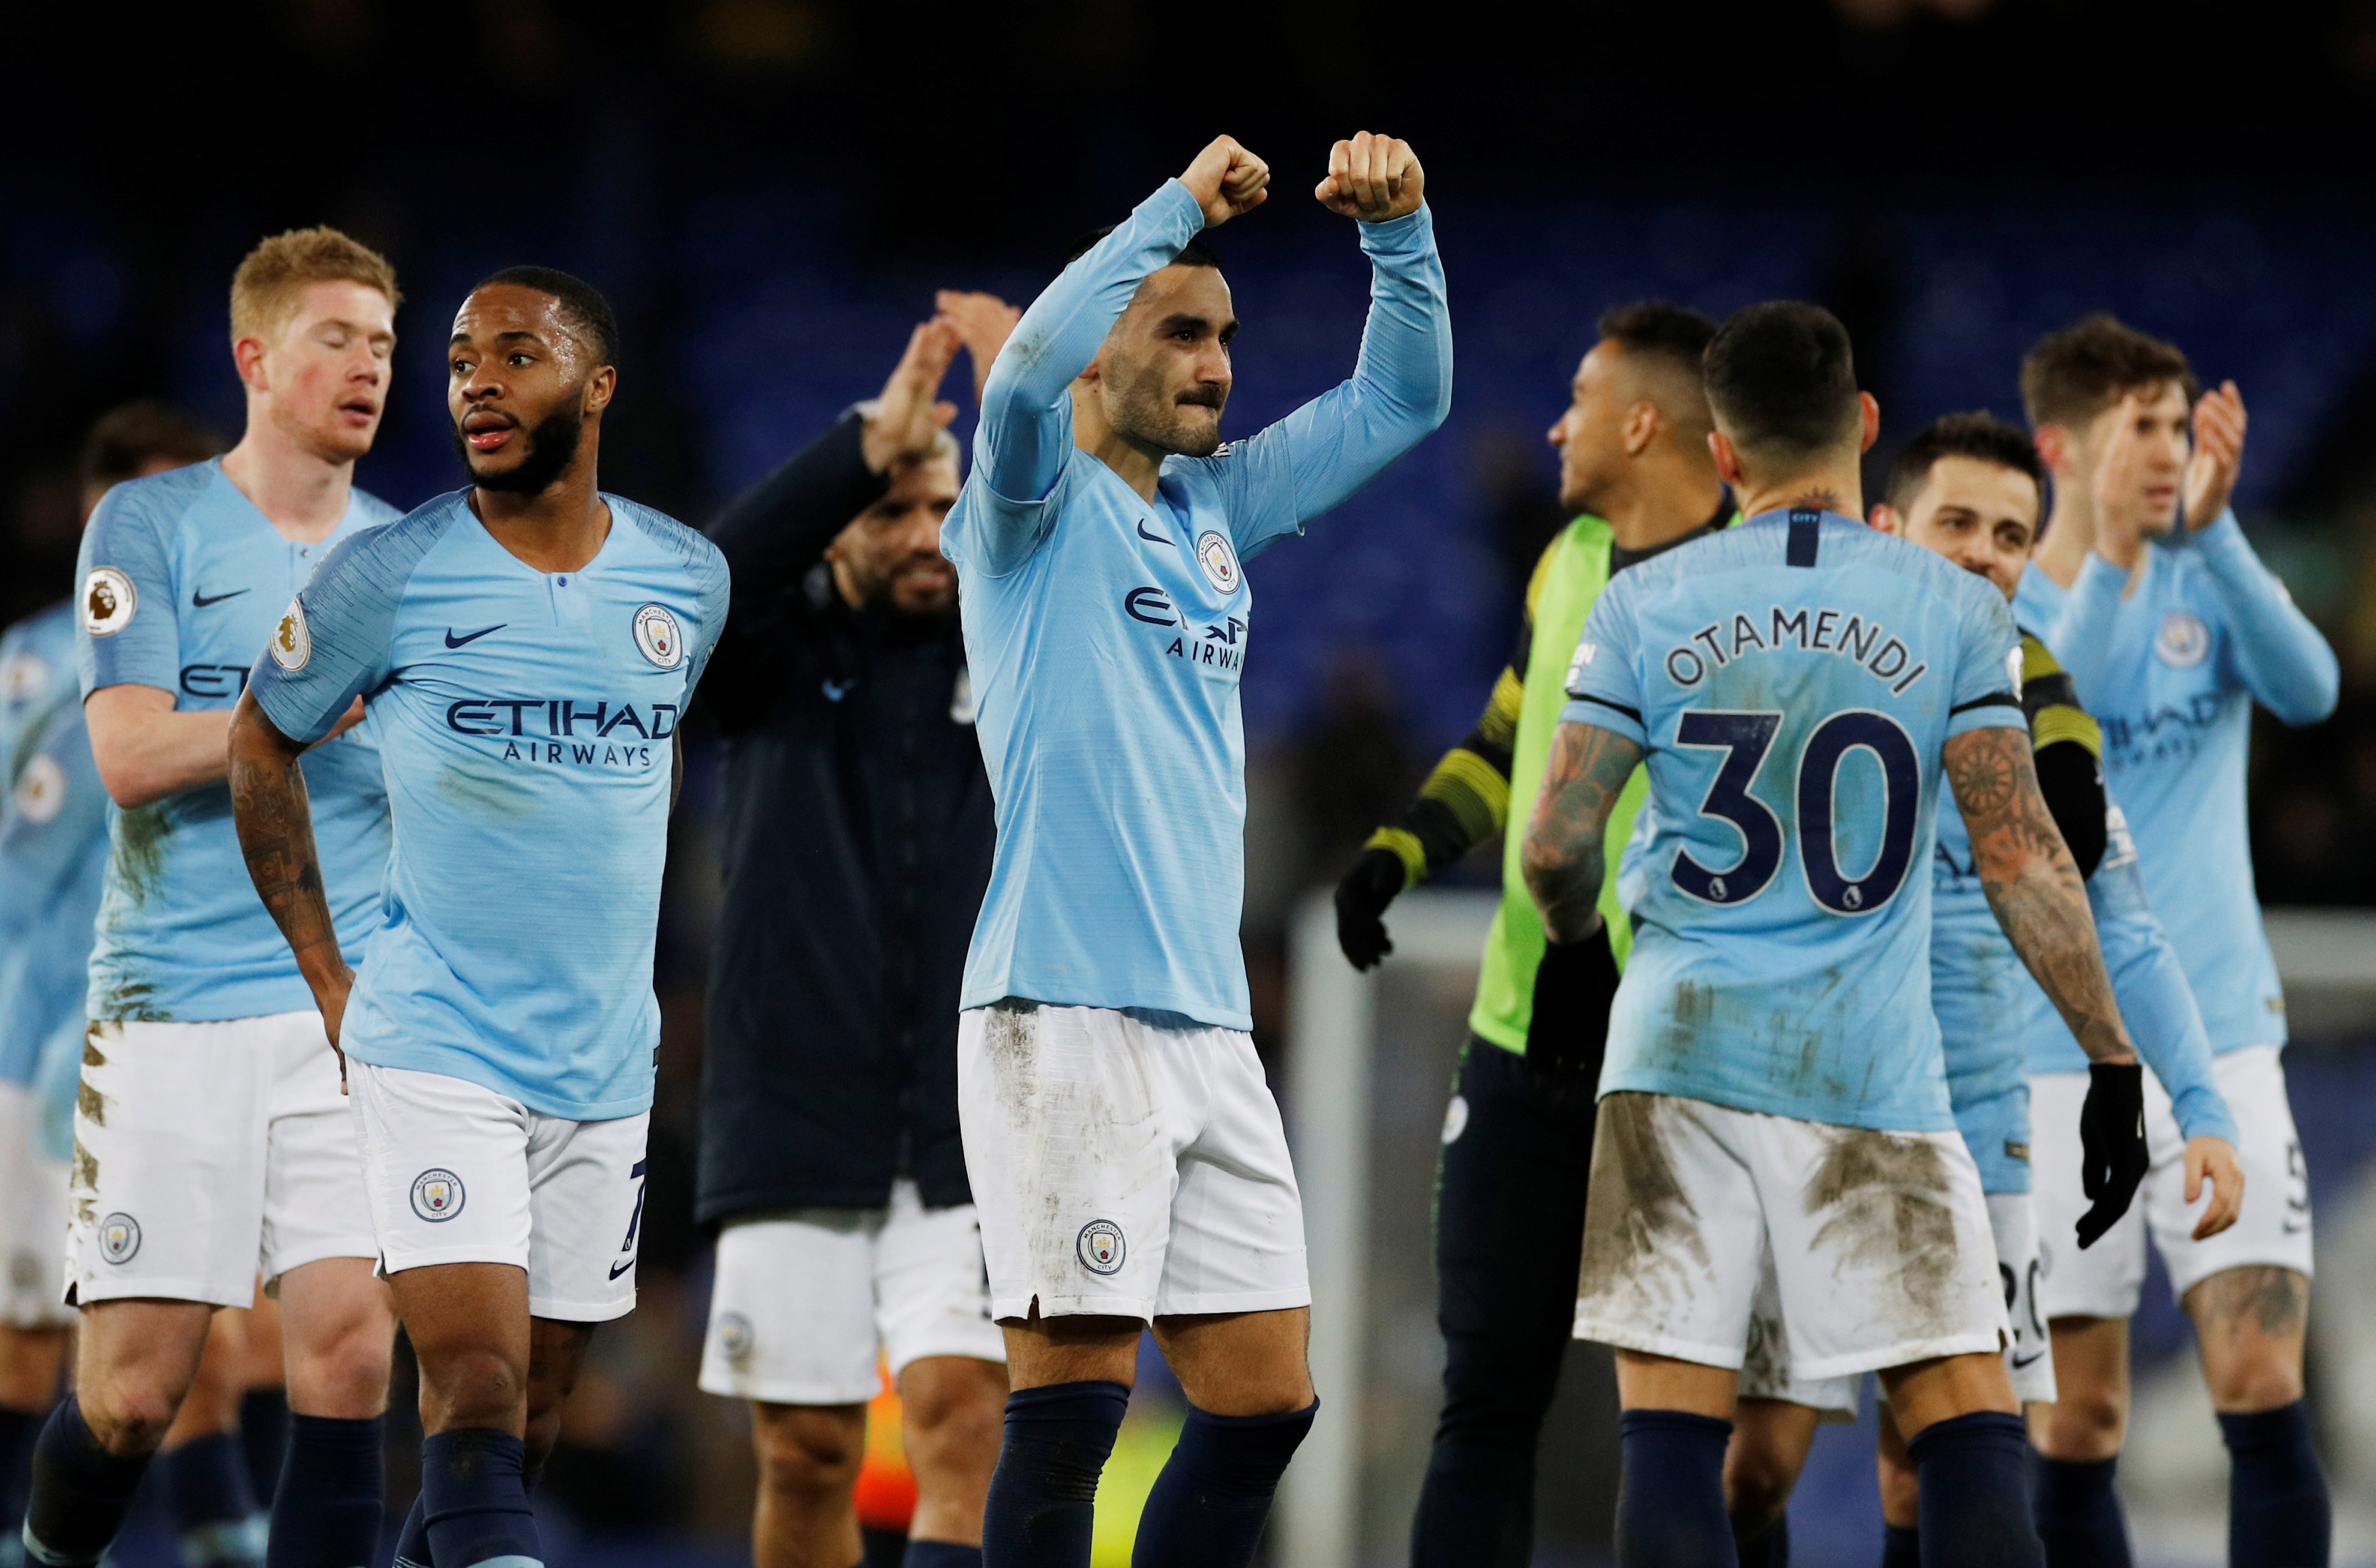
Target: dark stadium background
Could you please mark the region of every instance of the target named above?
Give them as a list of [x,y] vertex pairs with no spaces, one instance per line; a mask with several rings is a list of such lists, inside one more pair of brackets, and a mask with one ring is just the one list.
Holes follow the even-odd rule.
[[[2343,657],[2343,708],[2316,730],[2261,737],[2253,830],[2263,896],[2273,906],[2376,903],[2376,2],[2241,6],[2202,0],[1777,0],[1759,5],[1123,4],[834,4],[758,0],[658,5],[281,0],[174,8],[0,6],[0,610],[9,619],[66,592],[74,547],[73,453],[92,416],[134,395],[170,396],[234,435],[241,408],[224,342],[228,273],[260,234],[324,220],[386,250],[407,290],[392,410],[361,482],[403,506],[456,485],[435,344],[467,285],[494,266],[532,259],[579,270],[612,293],[626,332],[620,400],[605,433],[605,485],[697,522],[849,401],[873,391],[936,285],[989,288],[1026,303],[1074,234],[1116,217],[1222,129],[1273,160],[1277,200],[1218,238],[1244,322],[1230,429],[1248,431],[1344,374],[1360,326],[1363,269],[1345,227],[1303,198],[1333,138],[1366,127],[1409,137],[1425,161],[1450,280],[1459,368],[1451,422],[1385,480],[1252,570],[1263,608],[1245,685],[1257,858],[1246,923],[1265,1051],[1280,1043],[1287,916],[1469,722],[1507,646],[1523,571],[1559,518],[1543,432],[1601,306],[1656,291],[1717,312],[1776,293],[1817,297],[1847,319],[1885,422],[1877,457],[1936,412],[1985,405],[2013,414],[2017,356],[2039,331],[2099,306],[2182,343],[2204,374],[2240,381],[2253,418],[2239,506],[2255,540]],[[555,1562],[671,1560],[697,1538],[732,1562],[751,1479],[731,1411],[692,1391],[707,1245],[689,1221],[716,790],[704,751],[681,820],[659,976],[667,1014],[642,1311],[605,1334],[553,1477]],[[2327,1213],[2359,1179],[2376,1084],[2359,1023],[2289,1059]],[[1590,1456],[1546,1509],[1588,1537],[1609,1481]],[[2146,1351],[2168,1355],[2186,1331],[2166,1309],[2140,1322]],[[2313,1370],[2336,1442],[2334,1383]]]

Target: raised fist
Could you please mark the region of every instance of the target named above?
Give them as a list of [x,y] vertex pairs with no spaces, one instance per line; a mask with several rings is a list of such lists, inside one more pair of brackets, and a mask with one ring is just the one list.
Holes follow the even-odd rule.
[[1352,139],[1337,141],[1331,151],[1327,173],[1315,188],[1314,197],[1332,211],[1370,223],[1405,217],[1421,206],[1424,171],[1408,144],[1397,138],[1360,131]]
[[1266,163],[1225,134],[1209,142],[1180,177],[1203,209],[1206,227],[1215,227],[1258,206],[1266,199],[1269,171]]

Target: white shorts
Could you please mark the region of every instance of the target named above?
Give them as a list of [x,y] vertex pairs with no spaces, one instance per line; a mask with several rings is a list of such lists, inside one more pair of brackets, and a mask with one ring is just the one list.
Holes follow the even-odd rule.
[[565,1322],[595,1323],[624,1315],[636,1306],[635,1272],[646,1197],[647,1113],[586,1123],[540,1113],[500,1093],[450,1075],[350,1062],[353,1111],[383,1274],[455,1263],[507,1263],[527,1271],[531,1315]]
[[992,1318],[980,1228],[973,1205],[926,1209],[912,1181],[895,1182],[887,1209],[808,1208],[729,1221],[719,1238],[711,1309],[698,1385],[707,1393],[778,1404],[827,1406],[864,1403],[879,1389],[878,1350],[895,1379],[909,1363],[926,1357],[956,1356],[1004,1363],[1004,1335]]
[[[2035,1209],[2029,1193],[1985,1194],[2012,1337],[2002,1351],[2014,1395],[2022,1404],[2054,1402],[2057,1393],[2047,1322],[2037,1304],[2036,1290],[2039,1271]],[[1769,1249],[1739,1388],[1740,1397],[1782,1400],[1815,1408],[1828,1420],[1853,1422],[1859,1415],[1862,1374],[1822,1379],[1793,1378],[1786,1354],[1776,1277]]]
[[360,1159],[335,1057],[315,1011],[211,1022],[103,1022],[92,1024],[85,1047],[76,1119],[65,1299],[77,1304],[138,1296],[244,1307],[253,1301],[259,1273],[269,1291],[288,1270],[328,1257],[371,1257],[374,1250]]
[[0,1254],[6,1261],[5,1293],[0,1293],[0,1324],[23,1329],[70,1325],[76,1315],[64,1302],[64,1263],[67,1243],[69,1163],[45,1158],[38,1151],[38,1109],[31,1088],[22,1084],[0,1083],[0,1192],[6,1194],[6,1206],[0,1206]]
[[1574,1337],[1717,1367],[1743,1367],[1765,1257],[1772,1257],[1788,1364],[1800,1379],[1835,1378],[1946,1355],[1999,1350],[2010,1338],[1987,1206],[1973,1160],[1956,1132],[1890,1133],[1825,1124],[1658,1094],[1622,1092],[1605,1096],[1598,1109]]
[[1310,1305],[1301,1207],[1280,1117],[1248,1034],[1208,1026],[1165,1027],[1118,1010],[1022,1003],[963,1011],[958,1025],[958,1089],[964,1144],[997,1319],[1091,1314],[1138,1317],[1288,1309]]
[[2145,1075],[2145,1121],[2151,1167],[2129,1212],[2090,1248],[2081,1252],[2074,1238],[2077,1220],[2091,1206],[2082,1187],[2079,1122],[2089,1077],[2084,1073],[2037,1075],[2031,1078],[2033,1174],[2041,1241],[2040,1301],[2046,1317],[2129,1317],[2138,1307],[2144,1274],[2148,1230],[2179,1297],[2213,1274],[2242,1265],[2275,1265],[2311,1275],[2312,1241],[2307,1171],[2288,1101],[2278,1045],[2242,1048],[2214,1057],[2215,1077],[2239,1129],[2238,1155],[2244,1173],[2243,1205],[2238,1222],[2216,1237],[2196,1242],[2191,1235],[2210,1192],[2190,1206],[2184,1200],[2184,1143],[2168,1093],[2149,1071]]

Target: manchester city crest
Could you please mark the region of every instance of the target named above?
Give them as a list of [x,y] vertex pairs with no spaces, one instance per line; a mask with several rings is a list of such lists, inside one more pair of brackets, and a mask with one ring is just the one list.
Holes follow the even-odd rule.
[[1236,592],[1241,579],[1241,566],[1227,537],[1218,529],[1206,529],[1199,535],[1195,549],[1196,559],[1208,582],[1217,591],[1226,594]]
[[719,1316],[716,1332],[719,1349],[729,1362],[739,1364],[749,1356],[755,1340],[754,1326],[748,1317],[737,1312],[726,1312]]
[[68,779],[63,766],[48,753],[37,753],[25,763],[11,798],[22,818],[38,826],[53,820],[63,805]]
[[98,1233],[100,1250],[106,1262],[112,1265],[122,1265],[133,1258],[138,1252],[142,1235],[138,1223],[128,1214],[120,1211],[107,1215],[100,1223]]
[[2203,664],[2210,650],[2210,635],[2207,625],[2200,616],[2183,610],[2171,610],[2162,617],[2155,645],[2156,655],[2166,664],[2178,669],[2191,669]]
[[463,1184],[456,1174],[447,1170],[434,1168],[421,1172],[410,1188],[410,1206],[417,1216],[425,1221],[436,1223],[450,1219],[462,1211],[467,1197]]
[[1096,1219],[1084,1226],[1076,1239],[1076,1253],[1081,1265],[1093,1274],[1102,1277],[1113,1276],[1123,1266],[1126,1254],[1126,1244],[1122,1228],[1114,1221]]
[[649,662],[661,670],[672,670],[678,667],[683,657],[683,636],[678,623],[671,611],[658,603],[647,603],[636,612],[634,622],[634,633],[637,647]]

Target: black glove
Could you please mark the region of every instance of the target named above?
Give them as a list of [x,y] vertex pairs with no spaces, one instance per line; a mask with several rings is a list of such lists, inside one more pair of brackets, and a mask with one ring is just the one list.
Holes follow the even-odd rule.
[[1382,846],[1367,849],[1336,886],[1335,897],[1340,947],[1356,970],[1369,970],[1394,950],[1381,916],[1405,887],[1408,878],[1407,866],[1399,853]]
[[2089,1087],[2081,1112],[2083,1192],[2094,1206],[2076,1223],[2078,1244],[2084,1251],[2110,1229],[2128,1210],[2150,1163],[2143,1120],[2143,1067],[2134,1063],[2123,1064],[2091,1063]]
[[1605,1050],[1610,1011],[1620,980],[1605,923],[1588,937],[1566,944],[1548,941],[1536,974],[1525,1058],[1527,1075],[1537,1087],[1562,1100],[1579,1091],[1587,1096],[1595,1092]]

